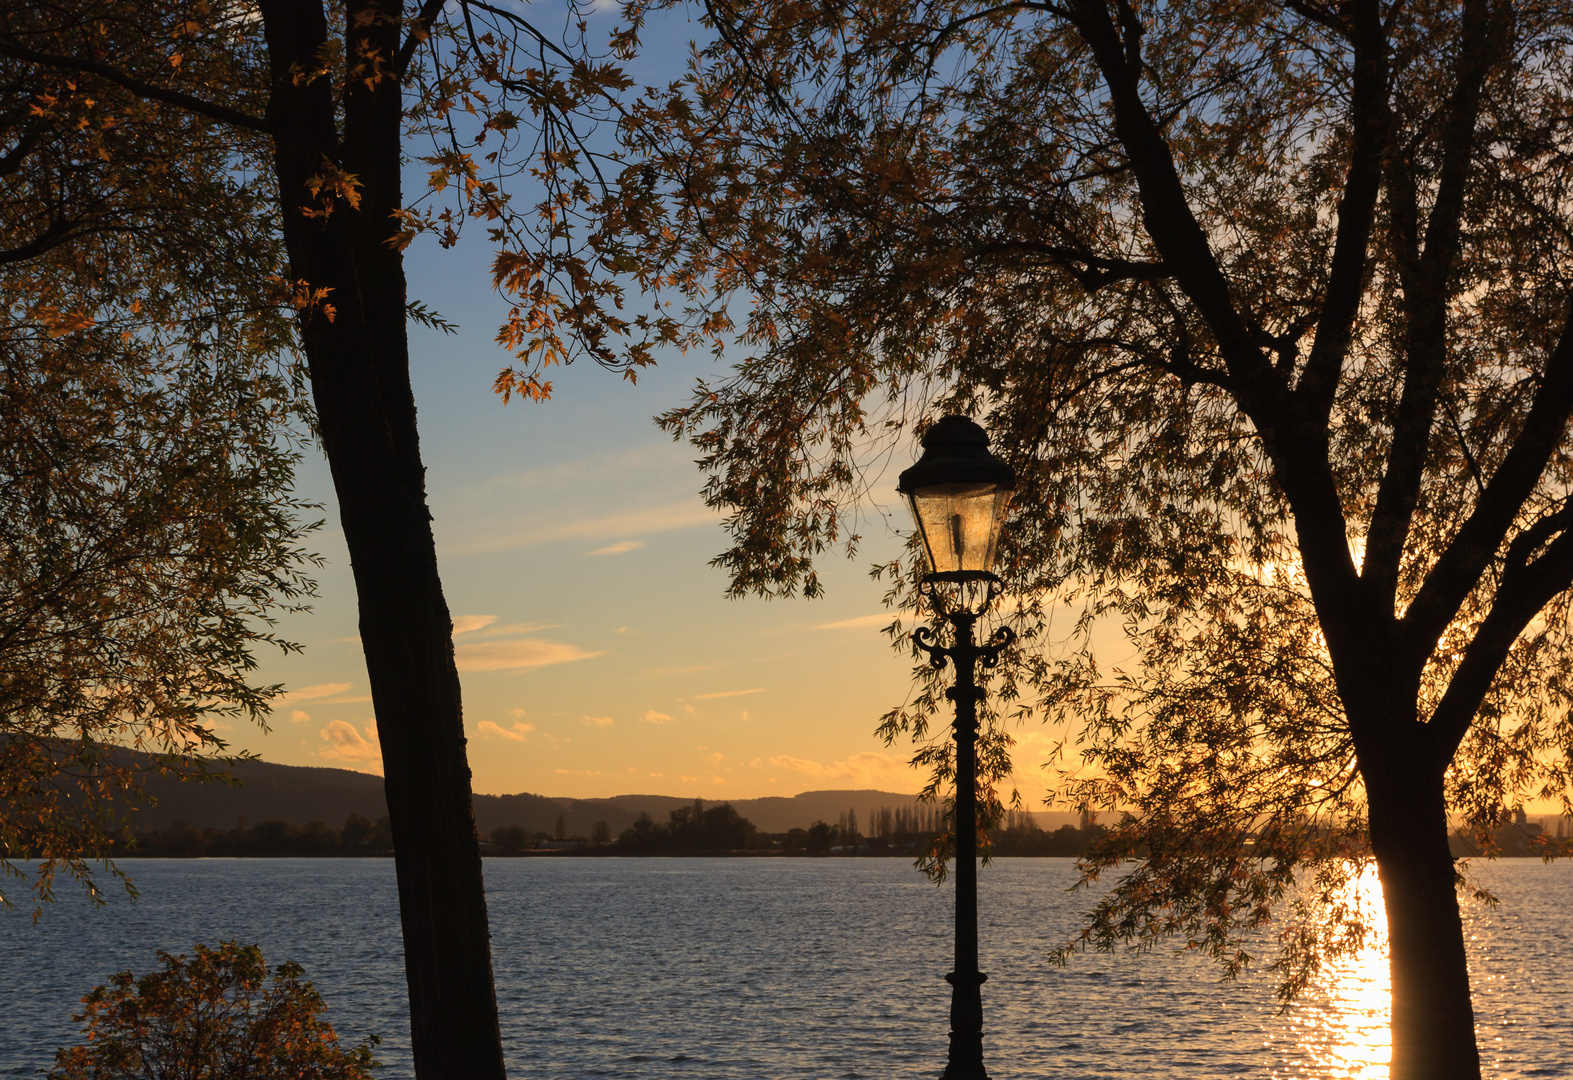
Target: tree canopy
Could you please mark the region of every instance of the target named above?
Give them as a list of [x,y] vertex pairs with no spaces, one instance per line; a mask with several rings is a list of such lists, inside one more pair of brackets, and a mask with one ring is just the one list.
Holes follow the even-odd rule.
[[[275,315],[283,301],[309,378],[316,434],[329,463],[360,604],[361,636],[381,744],[399,887],[416,1072],[423,1077],[504,1075],[451,620],[439,578],[409,373],[408,318],[445,328],[444,320],[407,297],[402,251],[423,230],[450,244],[466,220],[480,218],[500,249],[497,280],[522,300],[501,339],[542,366],[562,360],[550,277],[583,281],[594,257],[561,243],[553,208],[606,181],[580,149],[578,110],[601,101],[618,74],[574,45],[572,21],[562,46],[508,9],[472,0],[450,9],[438,0],[409,5],[377,1],[263,0],[255,5],[218,0],[51,0],[0,12],[0,53],[9,79],[26,92],[66,85],[72,109],[87,110],[72,138],[98,142],[67,162],[80,182],[47,192],[16,189],[29,223],[13,250],[103,225],[147,237],[138,199],[167,200],[201,223],[165,253],[177,267],[188,255],[199,265],[211,228],[262,237],[272,264],[259,278],[248,261],[213,266],[215,290],[267,288]],[[208,168],[168,181],[160,158],[121,153],[166,131],[220,152]],[[210,208],[184,182],[206,178],[237,188],[239,221],[203,217]],[[407,138],[430,146],[427,196],[407,204],[402,190]],[[38,123],[38,137],[7,146],[0,173],[23,158],[48,162],[48,124]],[[535,207],[512,208],[517,180],[560,178]],[[549,170],[537,170],[528,133],[538,129]],[[97,213],[98,187],[128,192]],[[127,282],[157,252],[148,246],[127,269]],[[540,378],[516,385],[536,398],[550,392]],[[615,288],[594,303],[615,304]],[[119,110],[98,117],[103,102]]]
[[58,1050],[52,1080],[130,1080],[134,1078],[198,1076],[227,1080],[368,1080],[380,1065],[372,1055],[378,1036],[346,1049],[340,1045],[334,1027],[322,1016],[327,1006],[298,963],[281,963],[269,973],[259,946],[227,941],[214,948],[196,944],[193,957],[157,952],[161,968],[139,978],[126,970],[111,977],[109,985],[96,987],[83,998],[83,1012],[72,1019],[83,1025],[83,1043]]
[[[624,167],[665,198],[625,195],[589,209],[592,245],[627,256],[669,303],[647,330],[604,322],[610,332],[733,350],[741,359],[662,421],[701,450],[707,501],[728,512],[733,544],[718,558],[739,594],[818,593],[813,561],[841,543],[854,550],[883,452],[908,453],[912,431],[943,410],[978,414],[1022,476],[1003,560],[1021,644],[1001,670],[999,715],[1062,723],[1080,758],[1062,772],[1061,799],[1127,814],[1083,865],[1089,877],[1123,867],[1086,940],[1109,947],[1177,934],[1235,967],[1248,961],[1239,942],[1293,896],[1308,902],[1284,930],[1287,993],[1359,932],[1313,910],[1374,855],[1384,888],[1393,957],[1395,1077],[1478,1075],[1448,832],[1450,814],[1483,830],[1525,799],[1569,799],[1569,586],[1573,579],[1569,183],[1572,13],[1555,5],[1488,0],[1431,3],[1081,0],[1007,2],[706,3],[707,40],[682,82],[648,89],[626,119]],[[1091,628],[1112,619],[1124,627],[1137,660],[1113,671],[1088,645]],[[887,731],[924,731],[934,693],[887,717]],[[672,3],[630,3],[624,47],[636,48],[640,26]]]
[[[229,136],[211,120],[81,71],[39,69],[17,53],[83,53],[126,44],[128,9],[99,9],[99,19],[49,25],[39,8],[8,8],[0,30],[3,131],[0,236],[0,865],[12,874],[17,857],[42,859],[32,885],[42,900],[61,866],[93,890],[89,859],[104,853],[138,799],[146,764],[202,779],[221,772],[227,720],[263,723],[274,687],[255,684],[257,647],[291,646],[271,633],[272,615],[300,604],[313,589],[304,541],[311,513],[292,493],[293,465],[310,416],[291,357],[291,314],[270,201],[254,177],[256,144]],[[200,4],[151,26],[142,13],[137,41],[188,81],[244,93],[226,44],[196,43],[186,20]],[[154,753],[151,759],[120,754],[127,747]]]

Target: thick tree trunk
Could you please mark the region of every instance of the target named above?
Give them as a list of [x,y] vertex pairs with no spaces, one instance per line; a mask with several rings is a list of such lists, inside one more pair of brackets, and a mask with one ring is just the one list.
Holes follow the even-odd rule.
[[[395,850],[416,1074],[422,1080],[488,1080],[505,1077],[489,949],[489,934],[448,609],[441,588],[420,459],[405,333],[405,285],[400,254],[387,243],[395,228],[389,212],[399,206],[400,87],[389,77],[370,88],[354,80],[347,94],[340,142],[330,79],[296,77],[311,66],[328,33],[321,0],[262,0],[274,87],[268,118],[276,134],[276,165],[292,276],[312,290],[325,288],[332,315],[318,305],[303,317],[303,334],[323,445],[330,464],[359,599],[361,634],[377,721]],[[305,186],[329,161],[359,179],[360,210],[338,197],[327,217],[306,218],[301,206],[316,203]],[[349,25],[385,58],[398,53],[398,23],[355,15],[369,5],[351,0]]]
[[1480,1067],[1460,913],[1450,850],[1441,776],[1420,776],[1412,766],[1408,770],[1364,769],[1369,802],[1371,840],[1383,891],[1388,928],[1392,998],[1392,1080],[1480,1080]]

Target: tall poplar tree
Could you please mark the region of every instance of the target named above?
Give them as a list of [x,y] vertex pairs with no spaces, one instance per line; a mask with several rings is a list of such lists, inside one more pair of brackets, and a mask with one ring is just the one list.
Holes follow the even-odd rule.
[[[1498,0],[1210,0],[1160,4],[1131,0],[708,2],[702,9],[712,33],[683,82],[650,90],[628,116],[626,163],[667,201],[584,203],[597,242],[677,301],[644,327],[602,326],[635,339],[734,345],[742,359],[664,421],[702,451],[708,501],[729,513],[734,543],[720,558],[739,593],[818,592],[813,563],[866,513],[873,451],[909,454],[914,425],[945,410],[978,414],[1022,476],[1005,561],[1022,644],[1001,672],[1019,714],[1069,723],[1083,762],[1061,791],[1075,803],[1129,813],[1083,868],[1118,874],[1085,939],[1108,947],[1178,934],[1239,969],[1243,937],[1296,895],[1306,904],[1285,930],[1285,991],[1311,977],[1317,959],[1355,945],[1360,927],[1314,916],[1365,859],[1375,858],[1391,941],[1393,1077],[1430,1080],[1480,1075],[1448,820],[1483,830],[1529,798],[1569,800],[1569,587],[1573,580],[1573,251],[1572,15],[1562,7]],[[1092,627],[1122,623],[1141,662],[1108,673],[1086,645]],[[886,719],[889,732],[925,725],[933,694]],[[637,48],[640,22],[671,3],[630,4],[625,48]]]

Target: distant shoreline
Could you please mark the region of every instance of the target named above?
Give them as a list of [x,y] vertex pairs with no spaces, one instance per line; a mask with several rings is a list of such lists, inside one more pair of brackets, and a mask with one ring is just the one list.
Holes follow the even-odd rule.
[[[882,853],[865,851],[838,853],[758,850],[722,851],[706,850],[630,852],[584,850],[534,851],[482,853],[484,859],[616,858],[621,859],[706,858],[875,859],[914,859],[911,852]],[[116,862],[142,860],[169,860],[192,861],[200,860],[315,859],[393,859],[392,852],[332,853],[280,852],[267,854],[249,853],[244,854],[198,855],[121,853],[110,856]],[[1037,858],[1073,858],[1077,856],[1014,853],[992,855],[991,859]]]

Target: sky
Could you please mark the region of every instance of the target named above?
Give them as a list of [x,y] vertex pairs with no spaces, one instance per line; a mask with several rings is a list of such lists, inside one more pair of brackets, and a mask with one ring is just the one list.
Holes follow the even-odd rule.
[[[452,336],[411,324],[412,375],[440,569],[451,614],[475,792],[585,798],[647,793],[724,800],[845,787],[916,793],[927,777],[907,764],[915,748],[905,739],[887,747],[874,733],[879,717],[913,693],[912,661],[880,632],[893,619],[867,570],[899,556],[912,523],[894,491],[897,473],[918,454],[916,444],[892,456],[863,510],[861,550],[853,560],[825,555],[818,566],[827,594],[819,600],[727,599],[725,573],[707,564],[728,545],[719,514],[703,506],[695,451],[658,431],[651,417],[687,401],[694,382],[726,364],[669,350],[634,384],[587,361],[551,369],[552,400],[503,404],[490,385],[509,357],[493,338],[508,309],[489,283],[490,252],[478,230],[450,252],[419,239],[405,257],[410,294],[461,328]],[[381,772],[374,715],[357,629],[356,598],[326,463],[312,450],[298,468],[298,494],[323,505],[324,526],[311,541],[324,560],[313,612],[283,619],[280,634],[305,646],[301,654],[262,653],[258,681],[284,685],[267,732],[233,723],[217,731],[234,746],[275,762]],[[1042,809],[1055,733],[1016,727],[1015,784],[1027,807]],[[652,26],[637,81],[662,85],[677,75],[693,26]],[[1117,661],[1125,651],[1112,631],[1100,645],[1100,656]],[[405,187],[420,187],[417,164]]]
[[[492,794],[526,792],[577,799],[643,792],[724,800],[842,787],[916,792],[925,778],[909,766],[911,743],[887,746],[873,734],[879,716],[912,693],[912,664],[879,631],[892,620],[867,569],[898,555],[911,522],[894,493],[899,457],[882,478],[886,500],[866,507],[862,550],[853,561],[831,555],[820,567],[828,595],[815,601],[725,598],[726,576],[707,563],[727,545],[719,514],[703,506],[694,451],[657,430],[651,417],[686,400],[696,378],[716,371],[712,358],[668,352],[634,384],[587,361],[551,370],[552,400],[504,405],[490,387],[508,356],[492,339],[507,309],[488,284],[489,250],[478,232],[450,252],[419,240],[406,255],[410,294],[461,327],[454,337],[411,325],[412,373],[442,580],[454,626],[475,791]],[[299,467],[297,491],[324,506],[325,525],[312,539],[325,561],[312,614],[285,618],[279,632],[305,647],[300,655],[263,654],[258,678],[286,686],[266,733],[237,723],[218,734],[269,761],[380,771],[374,714],[357,632],[356,599],[326,463],[313,451]],[[680,59],[692,28],[678,25],[648,43],[653,65]],[[1022,767],[1019,786],[1024,798],[1041,789],[1031,766]],[[671,66],[641,71],[640,82],[668,81]],[[1043,733],[1019,732],[1026,763]]]
[[[906,520],[871,515],[863,554],[827,563],[828,597],[817,601],[728,600],[725,575],[706,563],[727,545],[719,514],[703,506],[693,451],[657,430],[651,416],[680,402],[712,360],[671,355],[634,385],[586,361],[554,370],[551,401],[501,403],[490,384],[507,357],[491,340],[504,309],[487,284],[484,251],[473,244],[453,252],[415,251],[408,261],[411,292],[462,326],[455,337],[412,327],[412,370],[441,574],[453,621],[475,789],[483,793],[529,792],[579,798],[645,793],[743,798],[836,786],[915,791],[922,781],[906,765],[910,747],[886,747],[872,734],[880,713],[906,699],[912,667],[879,632],[890,621],[867,567],[899,552]],[[378,771],[374,719],[359,641],[354,590],[325,461],[314,451],[301,465],[297,491],[324,505],[325,526],[312,539],[326,560],[312,614],[285,619],[280,632],[306,646],[299,656],[265,655],[260,678],[287,686],[266,736],[236,728],[223,734],[272,761]],[[894,471],[887,512],[906,516],[894,497]]]
[[[911,663],[879,631],[891,619],[866,569],[899,553],[909,523],[894,494],[866,520],[864,549],[854,561],[833,556],[825,565],[828,596],[819,600],[728,600],[725,575],[706,563],[727,545],[719,515],[703,506],[693,452],[655,429],[651,416],[679,402],[710,360],[673,356],[633,385],[587,362],[556,370],[550,402],[503,404],[489,386],[506,357],[490,340],[500,316],[478,258],[461,251],[410,260],[412,291],[462,326],[453,338],[414,328],[412,366],[440,567],[455,633],[476,792],[529,792],[578,798],[643,793],[743,798],[841,786],[915,792],[922,780],[906,766],[910,746],[887,747],[872,734],[881,713],[905,700],[911,688]],[[285,619],[280,632],[306,646],[302,655],[265,656],[260,678],[288,686],[266,736],[237,729],[222,733],[271,761],[378,771],[374,721],[359,640],[354,590],[325,462],[314,452],[300,468],[299,493],[324,504],[326,524],[312,539],[326,560],[312,614]]]

